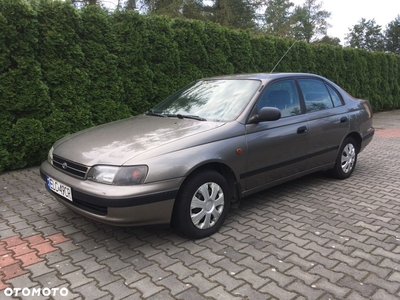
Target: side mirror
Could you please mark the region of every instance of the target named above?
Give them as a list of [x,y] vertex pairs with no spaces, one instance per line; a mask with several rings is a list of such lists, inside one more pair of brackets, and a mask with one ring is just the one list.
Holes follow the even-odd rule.
[[279,109],[274,107],[262,107],[258,115],[254,115],[254,116],[250,118],[249,123],[251,124],[263,122],[268,121],[274,121],[280,119],[281,115],[281,113]]

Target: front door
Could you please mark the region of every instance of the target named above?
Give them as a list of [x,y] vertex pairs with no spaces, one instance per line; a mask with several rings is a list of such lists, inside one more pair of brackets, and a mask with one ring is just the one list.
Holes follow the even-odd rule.
[[276,107],[280,109],[281,113],[281,117],[279,120],[246,125],[246,138],[248,150],[247,165],[247,172],[240,177],[246,177],[247,180],[246,189],[251,190],[267,186],[281,179],[286,178],[299,173],[307,169],[308,159],[307,147],[308,139],[308,124],[306,114],[302,114],[298,95],[294,80],[284,80],[275,82],[268,86],[260,97],[255,108],[255,112],[259,111],[262,107]]

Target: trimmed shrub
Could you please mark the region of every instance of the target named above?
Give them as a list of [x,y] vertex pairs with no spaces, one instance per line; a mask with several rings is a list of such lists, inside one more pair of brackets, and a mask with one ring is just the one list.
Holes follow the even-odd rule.
[[92,122],[95,124],[100,124],[128,117],[130,116],[130,111],[126,103],[124,103],[123,84],[118,71],[118,45],[116,35],[112,29],[108,15],[106,11],[97,6],[88,6],[82,10],[81,16],[82,22],[82,26],[80,34],[82,42],[81,47],[84,57],[82,66],[88,75],[88,84],[85,93],[85,101],[90,107],[90,111],[92,115]]
[[146,35],[147,27],[145,18],[137,13],[132,11],[120,12],[118,11],[111,15],[111,24],[116,40],[116,46],[113,53],[118,57],[118,74],[122,84],[122,101],[128,108],[131,114],[134,115],[144,112],[152,106],[154,95],[152,87],[154,75],[147,63],[145,56],[145,50],[150,48]]
[[254,60],[252,56],[251,39],[249,34],[243,31],[239,31],[227,30],[226,33],[227,41],[230,46],[230,54],[228,57],[228,61],[232,64],[234,69],[233,73],[245,73],[254,72],[255,68],[254,64]]
[[228,59],[231,53],[231,49],[225,34],[228,30],[227,28],[223,27],[218,24],[208,22],[204,24],[205,28],[205,32],[204,36],[202,40],[203,44],[208,55],[208,65],[205,66],[205,70],[203,72],[204,76],[207,77],[219,75],[232,74],[234,73],[234,67]]
[[40,46],[38,58],[43,74],[43,80],[49,90],[50,101],[47,105],[51,108],[51,112],[42,121],[43,127],[50,136],[52,141],[56,140],[63,136],[83,129],[95,125],[92,121],[92,113],[87,98],[87,93],[90,81],[88,74],[85,68],[85,58],[82,48],[82,41],[80,34],[83,30],[83,26],[80,13],[70,4],[66,2],[44,0],[39,3],[38,8],[39,35],[38,42]]
[[48,149],[43,152],[43,144],[47,143],[46,139],[47,135],[40,121],[36,119],[26,118],[20,118],[12,127],[9,134],[11,142],[8,146],[8,151],[13,154],[9,156],[8,163],[12,168],[17,169],[30,165],[40,164],[47,153]]
[[48,150],[52,143],[63,136],[92,126],[143,113],[182,86],[198,78],[227,74],[255,72],[308,72],[320,74],[334,81],[356,97],[369,100],[375,111],[400,108],[400,56],[319,44],[315,45],[269,36],[252,36],[249,32],[231,30],[218,24],[182,19],[171,19],[160,16],[144,16],[132,11],[119,11],[111,12],[97,6],[89,6],[78,10],[69,2],[53,0],[0,0],[0,133],[0,172],[34,165],[45,159]]
[[48,89],[43,79],[41,66],[37,59],[38,53],[38,29],[39,25],[36,11],[23,0],[1,0],[0,5],[0,43],[1,47],[0,60],[0,152],[0,172],[4,169],[13,169],[36,163],[43,158],[49,143],[42,143],[49,140],[46,133],[37,141],[37,146],[29,150],[29,157],[37,157],[36,159],[30,160],[16,151],[17,148],[25,149],[26,141],[38,136],[32,131],[29,136],[16,135],[15,131],[20,127],[14,127],[18,120],[26,118],[40,120],[46,117],[51,111]]
[[177,89],[179,88],[180,65],[179,52],[178,47],[174,40],[174,33],[171,27],[171,20],[165,17],[144,17],[146,24],[146,28],[145,35],[148,42],[144,44],[144,58],[149,69],[152,75],[152,80],[151,89],[152,93],[150,99],[148,99],[151,107],[164,99]]
[[179,50],[180,74],[178,80],[178,87],[183,86],[191,82],[196,79],[204,77],[204,71],[206,71],[209,65],[209,57],[207,52],[203,43],[205,32],[203,23],[199,21],[177,19],[172,22],[171,27],[174,33],[174,40]]

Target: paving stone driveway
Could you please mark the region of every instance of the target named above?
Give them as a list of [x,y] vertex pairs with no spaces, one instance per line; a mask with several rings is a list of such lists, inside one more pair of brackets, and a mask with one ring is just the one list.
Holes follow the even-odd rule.
[[0,299],[7,299],[11,292],[24,299],[239,299],[370,299],[382,300],[400,299],[400,111],[375,114],[374,125],[377,130],[373,141],[360,156],[356,170],[351,178],[344,181],[334,180],[321,173],[312,175],[260,193],[246,199],[239,208],[232,211],[220,232],[208,238],[194,241],[179,237],[171,229],[121,228],[104,225],[84,218],[70,211],[47,194],[37,168],[0,174]]

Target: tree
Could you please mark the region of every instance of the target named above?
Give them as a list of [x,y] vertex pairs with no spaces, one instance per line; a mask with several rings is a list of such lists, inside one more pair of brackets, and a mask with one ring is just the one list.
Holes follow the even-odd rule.
[[376,24],[375,19],[369,20],[364,19],[366,18],[362,18],[359,23],[353,26],[353,28],[349,28],[349,33],[345,36],[346,45],[355,48],[362,49],[370,51],[384,51],[384,35],[383,37],[381,26]]
[[232,28],[236,28],[245,29],[254,28],[256,24],[254,23],[255,15],[255,9],[258,5],[258,2],[252,2],[249,0],[215,0],[215,1],[208,11],[211,11],[211,21]]
[[179,0],[144,0],[144,5],[147,7],[146,12],[150,14],[155,14],[167,16],[172,17],[180,17],[182,8],[183,1]]
[[326,44],[335,46],[339,46],[340,44],[340,39],[336,37],[332,37],[325,35],[324,37],[318,40],[314,41],[314,43],[319,44]]
[[125,1],[125,8],[128,10],[135,10],[136,8],[136,1],[134,0],[129,0]]
[[400,15],[398,15],[396,19],[389,23],[386,29],[384,38],[385,40],[385,51],[392,52],[390,53],[400,54]]
[[74,6],[79,7],[80,7],[88,5],[98,5],[100,1],[96,0],[71,0],[72,4],[74,4]]
[[287,0],[268,0],[266,4],[267,4],[264,15],[266,26],[265,24],[266,32],[270,34],[281,37],[292,37],[291,29],[291,25],[293,25],[293,19],[291,18],[292,14],[291,9],[295,4]]
[[330,17],[331,13],[327,11],[322,9],[322,3],[317,3],[317,0],[306,0],[302,6],[296,6],[293,16],[294,26],[293,24],[294,36],[297,40],[301,40],[305,41],[309,43],[315,40],[322,35],[326,35],[327,29],[330,25],[327,21]]
[[125,9],[135,9],[139,10],[148,14],[154,14],[167,16],[175,18],[178,17],[183,17],[193,19],[203,20],[207,20],[207,15],[209,15],[207,8],[203,4],[203,0],[135,0],[125,0]]
[[[132,9],[132,7],[148,14],[153,14],[162,15],[175,18],[180,17],[205,21],[211,21],[231,28],[244,29],[251,29],[256,27],[255,18],[256,20],[255,12],[261,4],[261,0],[212,0],[206,2],[202,0],[135,0],[118,0],[119,3],[125,2],[124,6],[125,9]],[[87,0],[74,0],[77,1],[89,1]],[[107,1],[105,0],[96,0],[99,1]]]
[[204,11],[203,1],[201,0],[185,0],[182,7],[182,16],[189,19],[206,20],[207,20],[207,15]]

